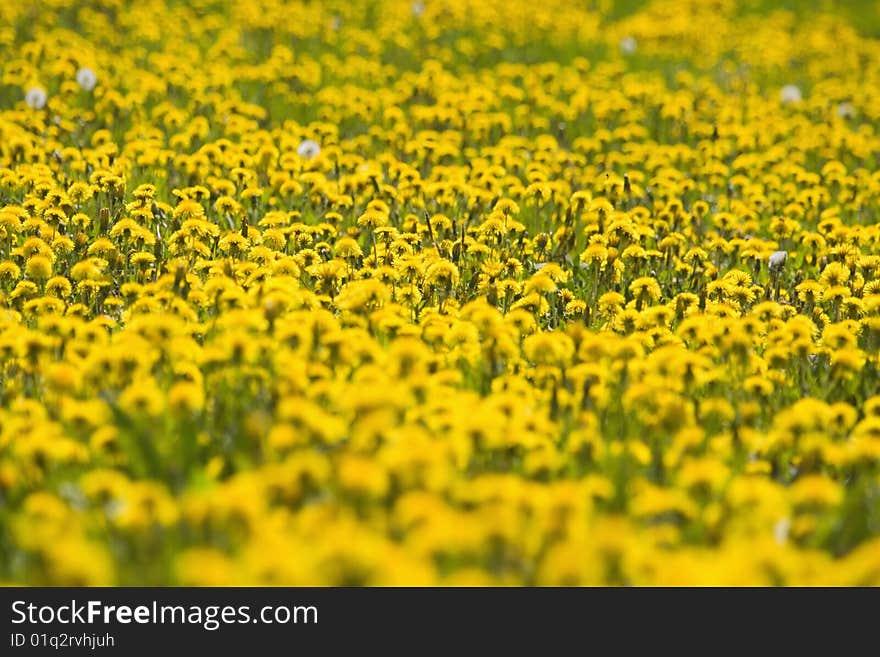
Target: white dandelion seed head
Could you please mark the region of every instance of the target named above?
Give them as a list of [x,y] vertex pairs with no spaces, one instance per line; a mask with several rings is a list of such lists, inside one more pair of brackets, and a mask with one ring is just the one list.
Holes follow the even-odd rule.
[[853,118],[855,115],[855,107],[851,102],[845,101],[837,105],[836,113],[839,118]]
[[25,101],[28,106],[35,109],[43,109],[47,102],[47,94],[43,88],[35,86],[28,89],[25,94]]
[[301,141],[297,149],[298,156],[309,159],[316,157],[320,152],[320,147],[318,143],[309,139]]
[[76,80],[78,85],[84,90],[89,92],[93,90],[97,83],[97,75],[91,68],[85,67],[80,67],[76,73]]
[[793,84],[789,84],[782,87],[780,94],[780,97],[783,104],[788,104],[799,103],[802,99],[802,93],[799,87]]
[[623,54],[628,55],[632,54],[636,51],[637,47],[637,40],[629,34],[621,39],[619,45],[620,49]]
[[412,14],[416,17],[421,17],[425,10],[425,3],[420,0],[417,0],[411,4],[411,8]]
[[337,16],[333,16],[331,19],[330,26],[333,31],[338,31],[342,25],[342,21],[341,17]]
[[786,543],[791,526],[790,518],[783,518],[776,522],[773,529],[774,537],[777,543],[781,545]]
[[768,260],[769,266],[770,271],[777,271],[781,269],[785,263],[787,258],[787,251],[776,251],[770,255]]

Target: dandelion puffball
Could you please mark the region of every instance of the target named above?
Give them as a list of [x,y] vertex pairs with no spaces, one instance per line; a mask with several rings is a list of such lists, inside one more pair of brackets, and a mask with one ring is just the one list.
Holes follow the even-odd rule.
[[845,101],[838,104],[836,113],[839,118],[853,118],[855,115],[855,107],[851,102]]
[[89,92],[93,90],[97,83],[97,77],[95,72],[91,68],[85,67],[80,67],[76,73],[76,80],[79,86],[84,90]]
[[419,0],[412,3],[411,8],[412,14],[416,17],[421,17],[424,12],[425,8],[425,3]]
[[637,47],[637,43],[635,38],[629,35],[627,35],[621,39],[619,46],[622,53],[626,55],[632,54],[636,51]]
[[791,521],[787,518],[782,518],[774,524],[773,531],[774,537],[777,543],[781,545],[786,543],[791,527]]
[[319,144],[312,140],[306,139],[301,142],[297,149],[297,152],[300,157],[307,158],[315,158],[321,151]]
[[780,270],[783,266],[787,258],[787,251],[776,251],[770,255],[768,261],[770,271],[776,271]]
[[47,102],[47,95],[44,89],[40,87],[30,87],[25,94],[25,101],[28,106],[35,109],[43,109]]
[[781,100],[784,104],[799,103],[802,99],[802,93],[799,87],[793,84],[789,84],[782,87],[780,94]]

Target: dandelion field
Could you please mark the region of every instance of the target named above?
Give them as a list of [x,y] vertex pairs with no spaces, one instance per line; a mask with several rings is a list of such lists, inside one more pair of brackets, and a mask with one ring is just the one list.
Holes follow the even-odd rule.
[[177,0],[7,1],[0,8],[0,582],[33,585],[760,585],[880,585],[880,15],[874,3],[706,1],[595,2],[468,0],[316,2]]

